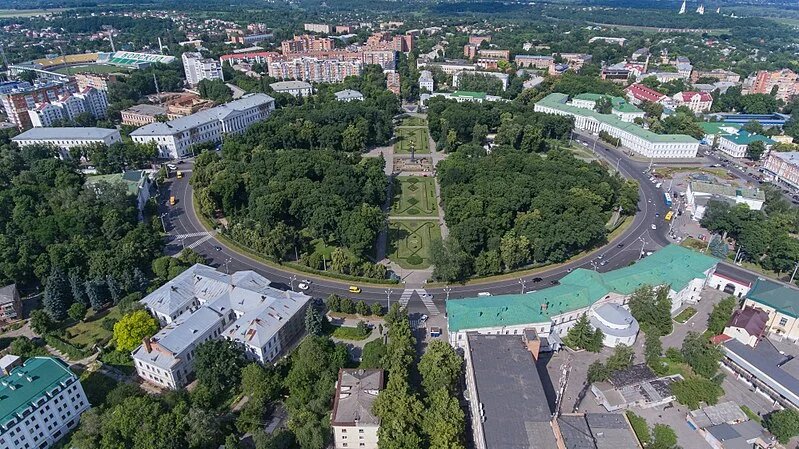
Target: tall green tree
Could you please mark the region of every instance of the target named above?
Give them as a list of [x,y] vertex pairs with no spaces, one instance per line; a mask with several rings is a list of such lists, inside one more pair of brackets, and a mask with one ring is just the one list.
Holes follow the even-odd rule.
[[713,306],[713,310],[708,317],[707,325],[708,331],[714,335],[717,335],[721,333],[729,320],[734,310],[737,305],[738,301],[734,296],[729,296]]
[[48,278],[42,302],[45,310],[53,320],[59,321],[63,320],[67,317],[67,313],[72,301],[71,288],[68,280],[63,271],[57,268],[53,268]]
[[682,352],[684,360],[693,368],[694,372],[706,378],[713,378],[716,374],[719,367],[718,363],[722,359],[723,355],[720,349],[710,344],[709,340],[701,334],[693,332],[689,332],[684,339],[682,347]]
[[213,339],[199,345],[196,350],[194,364],[197,379],[199,383],[209,390],[212,396],[221,401],[233,393],[233,389],[240,383],[242,369],[247,362],[240,344],[226,339]]
[[305,317],[305,328],[309,335],[318,336],[323,335],[325,326],[326,319],[319,310],[312,306],[308,306],[306,310]]
[[439,389],[443,389],[453,394],[457,389],[460,377],[463,371],[463,360],[455,351],[453,347],[446,342],[441,340],[432,340],[421,358],[418,367],[419,372],[422,378],[422,385],[427,395],[431,395]]
[[799,435],[799,413],[792,409],[777,410],[768,415],[765,421],[765,426],[777,439],[782,444],[787,444],[792,437]]

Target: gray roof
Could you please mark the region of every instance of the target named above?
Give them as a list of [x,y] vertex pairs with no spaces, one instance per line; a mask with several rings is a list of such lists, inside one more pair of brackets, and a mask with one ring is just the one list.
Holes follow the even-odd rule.
[[281,81],[273,83],[269,85],[273,90],[278,91],[298,89],[309,89],[313,86],[311,84],[303,81]]
[[750,420],[734,424],[729,424],[725,423],[709,427],[706,430],[718,440],[722,442],[725,449],[749,449],[753,447],[753,444],[748,442],[759,438],[768,443],[772,437],[756,422]]
[[222,120],[233,114],[236,114],[260,105],[274,102],[274,98],[262,93],[256,93],[247,95],[241,98],[216,107],[205,110],[186,116],[177,118],[164,123],[159,122],[151,123],[137,129],[129,134],[132,136],[151,136],[172,135],[177,134],[214,121]]
[[162,106],[157,105],[143,104],[138,104],[123,110],[122,112],[128,112],[136,114],[152,116],[161,115],[165,115],[167,112],[167,108]]
[[558,417],[558,427],[561,433],[566,449],[640,449],[638,441],[626,419],[622,414],[614,413],[590,413],[588,414],[564,414]]
[[332,415],[331,425],[347,426],[360,425],[379,425],[380,420],[372,411],[372,405],[383,386],[384,373],[382,369],[341,369],[339,373]]
[[74,140],[78,139],[85,140],[103,140],[111,135],[120,133],[116,129],[112,129],[92,127],[34,127],[12,138],[11,141],[34,140]]
[[731,355],[738,357],[756,369],[759,373],[751,373],[773,388],[778,387],[784,388],[795,395],[799,395],[799,379],[787,370],[783,369],[783,365],[790,361],[790,358],[780,353],[768,339],[764,339],[759,342],[755,348],[749,347],[734,339],[723,343],[724,349],[728,357]]
[[639,328],[639,324],[627,309],[618,304],[612,303],[606,303],[594,309],[594,312],[601,320],[594,316],[590,317],[591,325],[595,328],[600,328],[605,335],[621,338],[637,335]]
[[485,417],[482,427],[487,447],[493,449],[544,448],[548,449],[556,446],[553,432],[550,426],[551,411],[535,361],[519,335],[490,335],[468,334],[469,358],[473,370],[478,398],[469,399],[480,403]]
[[757,275],[736,266],[720,262],[716,267],[714,274],[719,275],[725,278],[739,282],[750,286],[754,284],[758,277]]
[[150,364],[166,370],[169,370],[179,362],[181,353],[194,344],[199,337],[221,321],[223,317],[215,311],[209,308],[201,307],[194,313],[181,315],[178,319],[161,329],[151,340],[157,343],[149,353],[142,344],[131,353],[135,359],[143,360]]
[[719,404],[705,407],[695,410],[689,412],[693,421],[701,428],[704,428],[717,425],[724,423],[732,423],[744,421],[748,419],[746,415],[737,404],[731,401],[727,401]]
[[771,152],[769,157],[776,157],[789,164],[790,165],[799,165],[799,152],[794,151],[792,152]]
[[363,98],[363,94],[357,91],[349,89],[346,89],[335,93],[334,94],[337,100],[352,99],[358,99]]
[[557,418],[558,424],[566,449],[596,449],[592,433],[584,416],[580,415],[562,415]]
[[712,183],[708,183],[696,181],[691,181],[690,186],[692,191],[697,194],[717,195],[729,197],[733,198],[740,197],[748,199],[752,199],[761,201],[765,201],[765,194],[762,190],[730,186]]
[[0,304],[5,304],[11,302],[13,302],[18,294],[17,287],[16,289],[16,284],[11,284],[0,288]]

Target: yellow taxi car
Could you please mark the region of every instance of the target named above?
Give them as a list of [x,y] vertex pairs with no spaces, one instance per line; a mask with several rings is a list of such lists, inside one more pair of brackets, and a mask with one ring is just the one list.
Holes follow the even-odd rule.
[[349,286],[349,289],[348,289],[350,293],[361,293],[362,289],[356,286]]

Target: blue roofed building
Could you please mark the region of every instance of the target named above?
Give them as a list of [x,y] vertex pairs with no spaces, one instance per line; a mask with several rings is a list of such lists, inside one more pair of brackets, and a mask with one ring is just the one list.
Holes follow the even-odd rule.
[[[604,273],[582,269],[576,269],[560,280],[559,285],[525,294],[495,296],[450,300],[446,304],[450,343],[454,346],[461,346],[465,344],[466,333],[522,335],[525,329],[534,329],[542,339],[541,350],[557,350],[560,344],[560,337],[564,336],[580,316],[590,312],[590,317],[595,319],[593,310],[607,303],[625,305],[633,292],[644,285],[655,286],[669,285],[673,313],[685,303],[694,303],[700,300],[700,293],[715,270],[718,259],[675,245],[669,245],[632,265]],[[626,331],[622,331],[620,337],[629,338]]]

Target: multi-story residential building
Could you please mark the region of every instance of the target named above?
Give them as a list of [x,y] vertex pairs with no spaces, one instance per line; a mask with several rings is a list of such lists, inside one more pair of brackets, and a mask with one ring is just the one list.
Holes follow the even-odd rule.
[[491,58],[495,59],[508,61],[510,56],[510,50],[494,49],[481,49],[476,52],[479,57]]
[[340,369],[337,382],[330,424],[333,430],[334,440],[334,448],[339,449],[378,449],[378,432],[380,424],[380,420],[372,410],[373,404],[379,393],[384,387],[384,373],[382,369]]
[[686,211],[691,213],[692,218],[697,221],[702,219],[705,213],[708,201],[714,200],[721,201],[733,204],[746,204],[752,210],[761,210],[765,202],[765,195],[762,190],[737,187],[694,181],[690,181],[686,190]]
[[23,318],[23,312],[21,300],[16,284],[11,284],[0,288],[0,321],[7,322],[14,321]]
[[21,81],[13,80],[11,81],[4,81],[0,82],[0,94],[4,94],[9,93],[13,91],[25,89],[32,87],[30,83],[26,81]]
[[530,67],[540,69],[547,69],[554,64],[554,57],[547,55],[517,55],[514,57],[514,61],[518,67]]
[[687,106],[693,113],[698,114],[705,113],[711,109],[713,101],[711,94],[706,92],[697,92],[686,91],[675,94],[673,97],[676,106]]
[[27,129],[33,126],[27,110],[35,109],[38,105],[58,100],[60,97],[77,92],[77,84],[73,81],[62,82],[50,81],[42,83],[38,83],[27,87],[20,85],[5,93],[0,94],[0,102],[8,117],[9,121],[21,129]]
[[701,299],[700,293],[714,272],[718,259],[675,245],[670,245],[631,265],[605,273],[582,269],[576,269],[563,278],[559,285],[525,294],[480,297],[447,302],[446,306],[450,344],[462,347],[469,333],[522,335],[526,329],[533,329],[541,337],[547,337],[540,349],[544,351],[558,350],[561,339],[581,316],[587,313],[593,318],[592,311],[607,303],[625,305],[634,291],[644,285],[655,287],[668,285],[673,313],[685,304],[695,303]]
[[195,351],[199,344],[213,339],[224,338],[241,344],[247,357],[261,363],[272,362],[283,353],[303,330],[304,313],[309,303],[310,297],[302,293],[278,290],[270,286],[269,280],[252,271],[242,271],[227,275],[205,265],[196,264],[140,301],[165,327],[132,352],[137,374],[147,381],[163,387],[175,389],[184,386],[193,371]]
[[81,414],[91,407],[78,377],[61,361],[51,357],[33,357],[10,370],[9,374],[0,378],[0,395],[4,404],[0,410],[4,414],[0,419],[0,449],[43,449],[51,447],[78,425]]
[[600,41],[605,43],[614,44],[618,45],[623,47],[628,39],[625,38],[600,36],[596,36],[589,39],[589,44]]
[[123,125],[142,126],[156,122],[159,116],[167,117],[167,108],[163,106],[159,105],[139,104],[120,111]]
[[292,79],[313,82],[338,83],[343,81],[348,76],[358,76],[362,73],[363,65],[362,60],[345,60],[333,58],[296,57],[298,58],[275,58],[269,65],[269,75],[274,78],[282,80]]
[[107,92],[109,84],[112,84],[118,80],[118,76],[114,74],[79,73],[74,76],[79,91],[83,91],[85,89],[90,87]]
[[183,117],[177,118],[164,123],[157,122],[146,125],[134,131],[130,135],[134,142],[141,143],[155,142],[159,151],[159,157],[166,158],[181,158],[192,152],[193,146],[208,142],[216,143],[221,141],[224,135],[242,133],[255,123],[265,120],[274,109],[275,103],[273,98],[264,94],[258,93],[248,95],[228,103]]
[[62,156],[67,157],[66,153],[70,148],[98,144],[109,146],[122,141],[119,131],[115,129],[84,127],[41,127],[30,129],[10,139],[21,147],[33,145],[47,145],[62,149]]
[[669,97],[642,84],[633,84],[625,90],[628,100],[635,105],[639,105],[645,101],[655,103],[662,103]]
[[575,71],[579,71],[584,65],[592,61],[592,55],[579,53],[561,53],[560,56],[569,66],[571,70]]
[[273,38],[274,36],[272,32],[267,29],[260,31],[253,31],[248,29],[248,32],[236,29],[227,30],[228,41],[235,44],[250,45],[255,45],[259,43]]
[[200,81],[205,79],[212,80],[224,80],[224,77],[221,62],[210,58],[204,58],[199,52],[186,52],[182,54],[182,59],[187,83],[192,86],[196,86]]
[[385,73],[386,77],[386,88],[394,94],[399,96],[401,92],[401,83],[400,74],[395,71],[390,71]]
[[719,150],[734,158],[743,158],[747,156],[747,149],[750,144],[757,141],[760,141],[764,143],[767,149],[769,149],[773,146],[775,142],[767,137],[756,134],[752,134],[744,130],[740,130],[735,134],[721,135],[719,138]]
[[595,134],[604,131],[621,140],[621,145],[647,158],[695,158],[699,147],[699,141],[688,135],[674,134],[657,134],[633,123],[625,122],[612,114],[602,114],[596,111],[577,107],[567,102],[568,96],[564,94],[553,93],[538,102],[534,107],[535,111],[575,117],[575,128]]
[[701,78],[714,78],[721,82],[733,83],[734,84],[740,83],[740,75],[734,72],[722,69],[714,69],[708,71],[698,70],[694,70],[691,75],[691,81],[695,83]]
[[274,83],[270,84],[270,86],[275,92],[282,93],[287,93],[296,97],[306,97],[313,94],[313,89],[311,84],[301,81],[283,81]]
[[796,73],[789,69],[784,69],[772,72],[766,71],[759,71],[755,76],[751,86],[745,93],[762,94],[771,94],[776,88],[776,98],[787,102],[793,96],[799,94],[799,74]]
[[394,70],[396,67],[396,62],[397,52],[393,50],[363,50],[361,57],[363,64],[371,64],[380,65],[385,70]]
[[393,35],[388,32],[376,32],[367,38],[364,48],[370,50],[394,50],[392,51],[407,53],[413,50],[413,35]]
[[479,46],[472,44],[466,44],[463,48],[463,53],[464,57],[470,60],[476,58],[479,47]]
[[304,30],[308,32],[320,33],[325,34],[331,34],[332,30],[332,26],[327,24],[305,23],[304,26]]
[[420,68],[428,68],[436,67],[442,70],[446,75],[453,75],[459,72],[466,71],[475,71],[479,68],[475,64],[471,64],[464,60],[447,60],[443,62],[437,62],[417,61],[417,66]]
[[766,173],[774,177],[775,182],[789,185],[795,188],[799,188],[799,152],[780,152],[772,151],[767,155],[763,168]]
[[434,79],[431,71],[425,70],[421,70],[419,78],[419,90],[427,90],[428,93],[433,93],[435,85],[434,84]]
[[681,78],[686,79],[690,77],[693,70],[693,67],[690,61],[687,57],[677,57],[674,64],[677,69],[677,72]]
[[478,47],[485,41],[490,43],[492,39],[492,35],[470,35],[469,38],[469,44],[474,45]]
[[39,104],[33,109],[29,109],[28,113],[31,124],[35,127],[47,127],[52,126],[56,123],[74,121],[79,114],[87,113],[98,120],[106,117],[108,105],[107,95],[106,91],[100,90],[92,87],[88,87],[79,93],[70,94],[62,96],[58,100]]
[[259,51],[254,52],[236,53],[221,55],[220,57],[220,63],[224,64],[226,62],[232,65],[238,64],[243,62],[250,63],[256,62],[262,64],[266,64],[270,62],[272,58],[279,56],[279,54],[275,52]]
[[293,53],[302,53],[316,51],[330,51],[334,49],[333,39],[329,38],[320,38],[312,36],[305,34],[307,35],[295,36],[290,40],[285,40],[281,42],[281,48],[283,56]]

